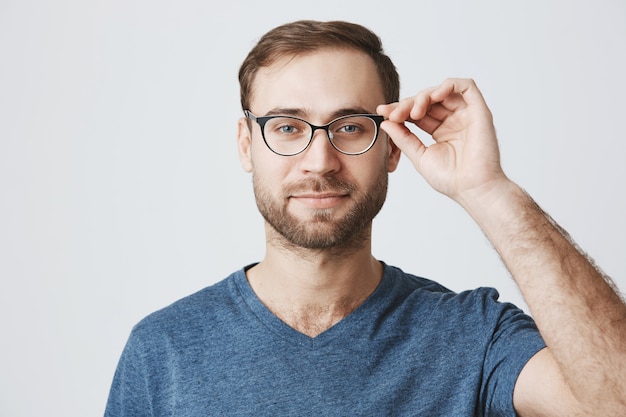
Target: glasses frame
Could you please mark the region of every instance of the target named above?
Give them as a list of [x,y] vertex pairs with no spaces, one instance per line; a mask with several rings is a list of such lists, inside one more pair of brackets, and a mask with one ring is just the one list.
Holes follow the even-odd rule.
[[[385,120],[384,116],[373,114],[351,114],[339,117],[324,125],[319,126],[311,123],[306,120],[296,117],[284,115],[260,116],[256,116],[249,110],[244,110],[244,113],[247,118],[254,121],[260,126],[263,140],[267,147],[275,154],[283,156],[294,156],[306,151],[312,142],[315,131],[320,129],[325,131],[328,139],[334,149],[343,154],[354,156],[364,154],[372,148],[376,142],[380,131],[380,124]],[[294,153],[290,153],[286,154],[278,152],[269,145],[265,137],[265,126],[268,121],[275,118],[287,118],[297,120],[305,123],[311,127],[311,132],[307,143],[302,149]],[[344,151],[338,148],[333,142],[329,128],[333,123],[346,118],[354,117],[357,116],[370,118],[374,123],[376,128],[374,137],[368,147],[362,151],[353,153]]]

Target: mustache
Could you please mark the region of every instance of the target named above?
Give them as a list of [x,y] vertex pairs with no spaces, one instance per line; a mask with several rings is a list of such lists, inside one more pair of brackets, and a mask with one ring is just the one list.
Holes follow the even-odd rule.
[[312,191],[313,192],[335,192],[339,194],[352,194],[357,188],[353,183],[333,177],[323,177],[321,178],[311,178],[303,179],[285,186],[283,190],[285,196],[288,197],[292,196],[293,194]]

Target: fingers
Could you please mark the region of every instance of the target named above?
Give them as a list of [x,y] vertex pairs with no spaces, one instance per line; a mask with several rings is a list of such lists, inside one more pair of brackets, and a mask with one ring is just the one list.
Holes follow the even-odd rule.
[[426,132],[432,136],[435,131],[443,122],[449,113],[448,111],[445,116],[437,116],[429,111],[426,115],[419,120],[418,120],[413,123],[422,130]]
[[445,102],[448,98],[448,104],[453,106],[456,102],[458,104],[460,98],[467,104],[477,104],[486,105],[482,96],[473,79],[465,79],[451,78],[446,80],[435,89],[432,93],[432,99],[437,102],[438,101]]
[[[377,111],[387,119],[381,125],[395,144],[411,161],[418,172],[437,190],[455,199],[465,192],[490,181],[496,176],[502,175],[495,131],[491,114],[479,90],[472,79],[449,79],[435,87],[428,88],[411,97],[390,104],[378,106]],[[434,142],[427,147],[421,139],[409,129],[408,121],[430,135]]]
[[402,123],[398,123],[387,120],[381,124],[381,128],[385,131],[402,152],[409,158],[415,167],[419,170],[418,165],[419,159],[426,149],[426,148],[422,141]]
[[431,135],[452,112],[443,105],[439,103],[433,104],[429,106],[424,114],[412,107],[413,98],[401,101],[403,102],[386,105],[393,110],[389,111],[379,108],[378,113],[384,116],[390,121],[397,123],[402,123],[406,121],[410,122]]
[[398,123],[406,121],[414,122],[425,116],[431,103],[430,95],[435,88],[430,88],[419,93],[415,96],[404,99],[397,102],[386,105],[382,105],[377,108],[377,112],[392,121]]
[[[407,121],[420,125],[421,120],[428,120],[424,124],[428,126],[434,126],[433,119],[443,121],[451,114],[469,105],[476,104],[486,107],[482,96],[472,79],[451,79],[446,80],[438,86],[425,89],[413,97],[406,98],[398,102],[379,106],[377,112],[393,122],[399,123]],[[431,129],[419,126],[430,133]]]

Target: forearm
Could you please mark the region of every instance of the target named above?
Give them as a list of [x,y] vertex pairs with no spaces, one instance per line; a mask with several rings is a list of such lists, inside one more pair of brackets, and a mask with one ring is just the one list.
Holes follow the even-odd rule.
[[504,181],[480,198],[467,198],[461,203],[480,226],[499,254],[519,286],[543,336],[574,395],[583,403],[594,406],[619,406],[619,402],[626,402],[626,307],[610,281],[571,240],[568,235],[545,214],[528,195],[512,182]]

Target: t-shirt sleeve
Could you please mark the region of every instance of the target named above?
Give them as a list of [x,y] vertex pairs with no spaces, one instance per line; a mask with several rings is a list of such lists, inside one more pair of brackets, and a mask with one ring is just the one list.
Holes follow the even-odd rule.
[[545,347],[545,343],[540,335],[532,318],[525,314],[520,309],[509,303],[497,303],[498,293],[493,289],[489,295],[490,301],[496,303],[497,323],[485,355],[480,400],[486,416],[516,416],[513,404],[513,393],[516,381],[523,367],[537,352]]
[[148,373],[145,364],[145,357],[142,353],[141,342],[135,333],[131,333],[130,337],[126,344],[118,364],[113,380],[108,399],[104,416],[107,417],[147,417],[153,415],[148,387]]

